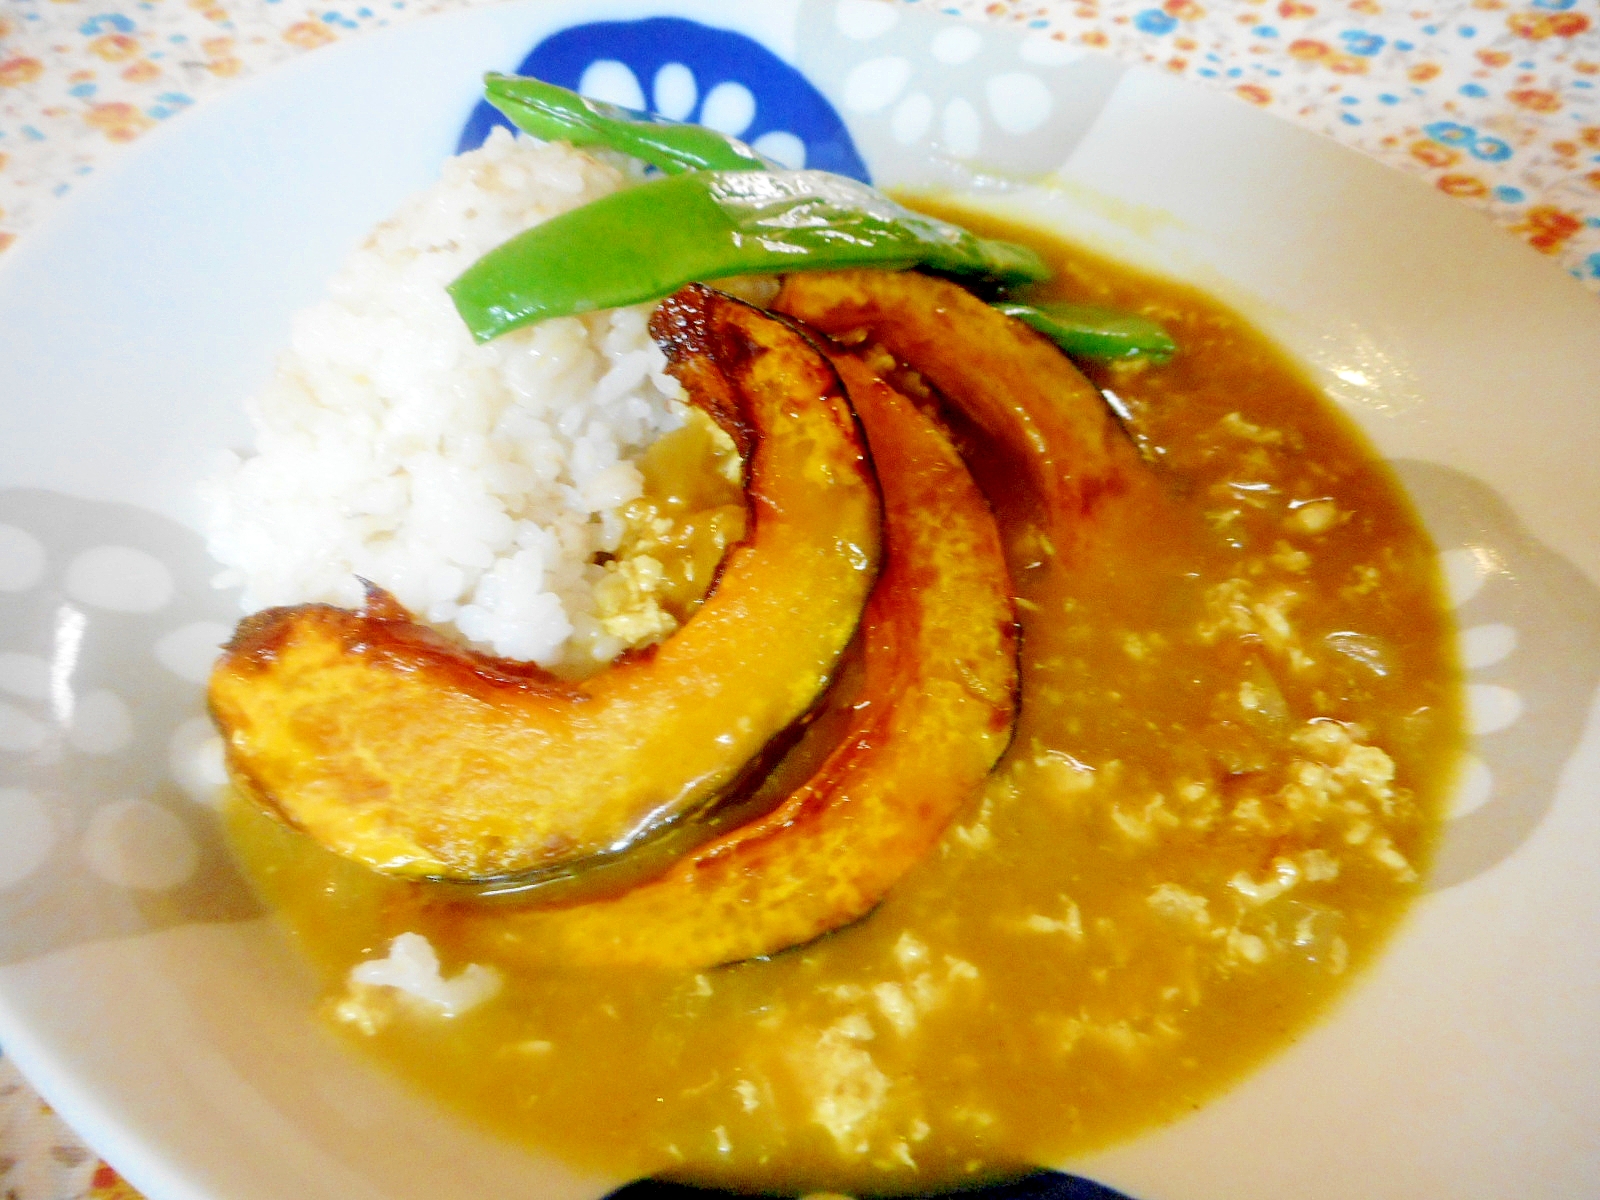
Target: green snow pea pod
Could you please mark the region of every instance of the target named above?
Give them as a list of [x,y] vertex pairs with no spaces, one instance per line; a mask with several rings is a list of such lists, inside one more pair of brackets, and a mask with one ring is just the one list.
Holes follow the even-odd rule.
[[993,307],[1027,324],[1055,342],[1069,356],[1102,359],[1146,358],[1158,363],[1167,361],[1176,351],[1176,343],[1159,323],[1137,314],[1096,305],[1053,302],[1036,305],[998,301]]
[[649,180],[534,226],[483,256],[449,286],[456,307],[476,340],[483,343],[517,327],[546,319],[657,299],[688,283],[736,275],[860,267],[896,270],[914,267],[1002,286],[1041,281],[1050,274],[1042,259],[1026,247],[977,237],[960,227],[912,212],[866,185],[825,171],[693,171]]
[[541,139],[566,141],[576,146],[598,146],[622,152],[671,174],[689,170],[777,169],[777,165],[739,140],[703,126],[671,122],[611,104],[587,99],[572,91],[532,78],[490,73],[485,76],[485,97],[520,129]]

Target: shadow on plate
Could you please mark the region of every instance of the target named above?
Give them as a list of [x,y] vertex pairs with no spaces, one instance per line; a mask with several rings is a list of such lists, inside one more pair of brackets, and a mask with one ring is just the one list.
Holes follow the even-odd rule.
[[1577,567],[1532,537],[1505,499],[1477,478],[1434,463],[1401,459],[1391,464],[1426,522],[1440,550],[1451,586],[1461,636],[1470,723],[1475,735],[1429,882],[1430,891],[1456,886],[1485,872],[1511,855],[1538,826],[1555,799],[1562,774],[1581,737],[1600,678],[1600,592]]
[[42,490],[0,488],[0,965],[75,945],[179,925],[258,916],[259,908],[229,858],[216,805],[222,787],[221,746],[204,711],[203,685],[217,650],[237,618],[236,597],[208,586],[215,568],[197,534],[159,515],[130,505],[90,501]]

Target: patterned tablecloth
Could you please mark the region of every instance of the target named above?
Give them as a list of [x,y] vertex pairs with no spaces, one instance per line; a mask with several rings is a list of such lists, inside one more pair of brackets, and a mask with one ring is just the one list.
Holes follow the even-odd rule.
[[[1441,190],[1477,207],[1600,293],[1600,4],[1592,0],[948,0],[901,0],[976,19],[1018,24],[1215,86],[1431,182]],[[0,256],[85,176],[145,134],[240,79],[298,55],[369,30],[485,0],[137,0],[0,0]],[[0,1196],[7,1200],[112,1200],[136,1195],[55,1117],[0,1054]]]

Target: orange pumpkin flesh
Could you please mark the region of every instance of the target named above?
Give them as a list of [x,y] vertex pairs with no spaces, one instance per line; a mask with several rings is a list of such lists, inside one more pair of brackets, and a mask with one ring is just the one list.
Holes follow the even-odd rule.
[[537,945],[567,961],[641,963],[683,970],[777,953],[867,914],[899,878],[931,849],[952,817],[974,798],[1009,741],[1017,688],[1017,644],[1010,583],[995,518],[948,439],[932,421],[853,358],[837,357],[836,362],[868,435],[885,504],[885,569],[866,607],[860,639],[861,677],[840,739],[811,778],[768,813],[693,851],[659,877],[612,898],[560,910],[505,913],[468,927],[491,943],[479,949],[499,961]]
[[879,565],[880,503],[855,420],[828,363],[805,339],[780,322],[708,289],[692,286],[662,304],[651,325],[675,375],[745,451],[749,516],[745,539],[728,550],[712,593],[676,634],[578,684],[563,682],[536,667],[496,659],[457,647],[418,624],[380,592],[358,613],[315,604],[261,613],[244,621],[213,674],[209,696],[236,782],[319,843],[375,869],[404,876],[475,880],[559,870],[618,851],[710,802],[768,742],[814,705],[855,630]]
[[1137,526],[1137,513],[1159,503],[1150,475],[1127,437],[1114,423],[1099,392],[1050,341],[948,281],[910,272],[861,271],[789,274],[773,308],[844,341],[868,338],[914,369],[987,438],[997,453],[1021,472],[1023,485],[1039,509],[1040,525],[1047,537],[1043,556],[1069,566],[1091,536],[1105,537],[1113,520]]

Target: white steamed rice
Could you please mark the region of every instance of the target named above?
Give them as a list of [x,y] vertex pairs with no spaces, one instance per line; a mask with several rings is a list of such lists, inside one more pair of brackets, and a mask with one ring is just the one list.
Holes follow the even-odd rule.
[[637,456],[652,440],[683,421],[680,389],[646,330],[648,306],[552,320],[476,347],[452,306],[444,287],[479,256],[527,227],[626,186],[622,170],[561,144],[546,144],[497,130],[483,148],[447,162],[439,183],[409,201],[342,265],[323,302],[297,316],[274,380],[248,404],[256,453],[235,458],[205,486],[209,550],[225,567],[218,586],[242,586],[244,610],[317,601],[353,607],[362,601],[361,577],[386,588],[416,615],[504,656],[579,668],[612,658],[623,646],[595,617],[596,553],[615,550],[623,528],[622,507],[641,493]]

